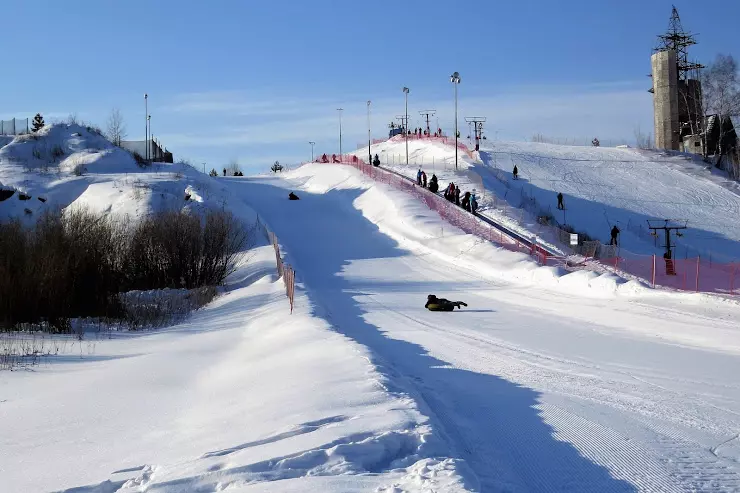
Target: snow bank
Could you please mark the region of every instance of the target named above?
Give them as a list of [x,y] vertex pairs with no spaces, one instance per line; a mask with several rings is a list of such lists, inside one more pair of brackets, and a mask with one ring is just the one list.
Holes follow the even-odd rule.
[[[183,324],[154,333],[121,335],[97,345],[95,353],[73,356],[30,372],[0,372],[0,385],[4,389],[0,444],[4,458],[0,465],[4,488],[10,491],[109,490],[166,489],[178,484],[177,491],[215,491],[269,481],[277,489],[336,491],[364,491],[410,484],[409,492],[451,486],[444,491],[462,491],[461,482],[446,463],[423,458],[442,452],[424,417],[407,396],[389,394],[385,378],[376,372],[366,349],[333,331],[326,322],[312,315],[314,307],[299,286],[294,314],[290,315],[281,280],[275,279],[272,247],[255,248],[250,259],[234,276],[253,280],[217,299]],[[445,474],[437,479],[434,470]]]
[[[0,150],[0,182],[7,187],[19,189],[35,200],[20,202],[14,198],[0,202],[0,218],[20,218],[31,224],[45,208],[85,207],[95,212],[115,214],[133,219],[162,210],[200,210],[206,208],[222,208],[227,200],[228,193],[211,178],[186,165],[158,163],[143,168],[139,167],[129,152],[114,146],[103,137],[78,125],[59,124],[46,126],[36,134],[19,136]],[[47,202],[39,201],[39,196]]]

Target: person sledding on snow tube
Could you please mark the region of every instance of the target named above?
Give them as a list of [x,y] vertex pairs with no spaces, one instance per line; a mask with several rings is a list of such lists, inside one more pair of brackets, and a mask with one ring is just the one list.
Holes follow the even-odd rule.
[[295,194],[292,192],[290,192],[289,195],[289,200],[299,200],[299,197]]
[[431,311],[453,311],[456,306],[459,310],[463,306],[467,306],[467,304],[461,301],[457,301],[453,302],[449,300],[442,298],[437,298],[435,295],[429,294],[427,302],[424,307]]

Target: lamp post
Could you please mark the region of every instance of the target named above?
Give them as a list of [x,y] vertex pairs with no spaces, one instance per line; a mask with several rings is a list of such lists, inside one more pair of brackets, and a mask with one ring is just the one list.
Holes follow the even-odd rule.
[[[145,129],[146,127],[145,134],[145,143],[149,142],[148,141],[149,129],[148,106],[148,95],[149,94],[145,93]],[[148,160],[148,150],[145,150],[145,157],[144,155],[145,160]]]
[[460,76],[458,72],[454,72],[450,79],[454,86],[455,91],[455,168],[457,172],[458,166],[458,114],[457,91],[458,93],[457,87],[460,82]]
[[342,152],[342,114],[343,108],[336,108],[339,113],[339,152],[340,158],[341,160]]
[[367,113],[368,135],[368,164],[372,164],[371,147],[371,138],[370,115],[370,110],[371,102],[369,99],[367,102]]
[[408,139],[408,101],[409,87],[403,87],[403,91],[405,95],[405,125],[404,132],[405,136],[406,156],[406,165],[409,166]]
[[311,162],[315,161],[314,160],[314,148],[315,142],[311,141],[309,141],[309,143],[311,146]]

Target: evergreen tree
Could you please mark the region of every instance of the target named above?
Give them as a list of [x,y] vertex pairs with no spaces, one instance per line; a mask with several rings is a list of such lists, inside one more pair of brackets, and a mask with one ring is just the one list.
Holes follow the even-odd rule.
[[42,115],[38,112],[33,119],[32,126],[32,130],[34,133],[41,129],[44,125],[44,121]]

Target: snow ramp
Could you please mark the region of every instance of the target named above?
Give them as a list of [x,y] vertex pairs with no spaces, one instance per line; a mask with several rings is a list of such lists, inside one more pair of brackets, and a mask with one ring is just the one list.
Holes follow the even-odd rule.
[[[739,308],[707,297],[647,292],[632,284],[620,284],[608,276],[579,272],[563,275],[532,262],[528,255],[498,248],[446,223],[412,196],[369,179],[350,167],[313,163],[279,177],[225,178],[231,192],[256,208],[279,238],[299,282],[304,286],[314,314],[329,321],[338,332],[366,348],[389,393],[409,399],[429,420],[432,436],[443,445],[434,452],[449,461],[471,491],[731,491],[740,488],[740,479],[735,468],[740,449],[728,441],[740,424],[740,389],[732,376],[740,369],[740,336],[732,320]],[[428,293],[468,303],[467,309],[443,314],[425,311],[424,303]],[[291,190],[299,195],[300,201],[288,201]],[[700,322],[690,314],[703,313]]]

